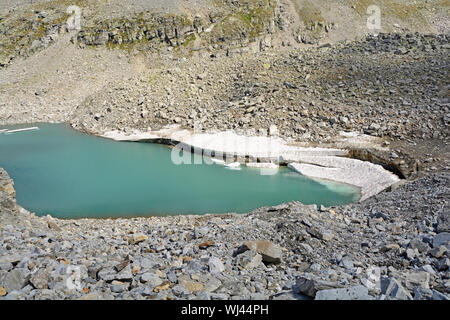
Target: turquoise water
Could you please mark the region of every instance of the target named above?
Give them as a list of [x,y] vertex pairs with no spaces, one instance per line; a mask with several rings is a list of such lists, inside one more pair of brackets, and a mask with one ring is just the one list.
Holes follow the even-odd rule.
[[359,193],[356,188],[332,182],[322,183],[309,179],[286,168],[281,168],[277,174],[271,176],[261,175],[259,169],[245,168],[239,171],[231,170],[219,165],[174,165],[171,160],[171,149],[162,145],[146,143],[119,142],[83,134],[64,124],[35,124],[29,125],[2,127],[12,129],[34,126],[39,126],[40,130],[8,134],[0,134],[0,166],[6,169],[15,182],[17,201],[23,207],[40,215],[50,214],[55,217],[66,218],[142,216],[176,214],[195,214],[236,212],[240,213],[247,212],[259,207],[278,204],[294,200],[298,200],[306,204],[338,205],[357,201]]

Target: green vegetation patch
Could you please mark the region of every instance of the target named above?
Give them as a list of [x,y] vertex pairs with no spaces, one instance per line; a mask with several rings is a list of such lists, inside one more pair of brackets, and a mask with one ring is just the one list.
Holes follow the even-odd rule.
[[271,21],[273,20],[274,14],[275,2],[268,0],[249,0],[245,1],[240,1],[238,7],[229,9],[230,13],[224,17],[215,26],[209,37],[210,42],[234,40],[253,39],[267,32]]

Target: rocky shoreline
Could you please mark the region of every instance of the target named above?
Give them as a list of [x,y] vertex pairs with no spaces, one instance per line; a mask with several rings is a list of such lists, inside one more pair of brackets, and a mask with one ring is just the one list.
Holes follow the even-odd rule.
[[[148,218],[59,220],[49,216],[38,217],[15,204],[13,183],[3,169],[0,173],[0,244],[0,299],[313,299],[448,299],[450,291],[449,270],[449,234],[448,214],[449,172],[436,173],[404,185],[392,192],[382,193],[361,203],[333,208],[320,208],[293,202],[274,207],[262,208],[248,214],[153,217]],[[72,274],[74,286],[79,275],[80,287],[68,287],[67,280]]]

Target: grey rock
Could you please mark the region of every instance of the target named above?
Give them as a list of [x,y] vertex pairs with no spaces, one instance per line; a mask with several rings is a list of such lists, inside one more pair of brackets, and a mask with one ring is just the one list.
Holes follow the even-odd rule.
[[431,249],[429,252],[432,256],[436,258],[440,258],[448,251],[446,247],[442,245],[441,246]]
[[209,270],[212,273],[220,273],[224,271],[225,270],[225,266],[224,265],[220,259],[215,257],[210,257],[208,262]]
[[254,241],[247,241],[237,250],[237,254],[244,252],[248,250],[254,250],[259,253],[262,257],[263,261],[267,263],[280,263],[282,256],[282,251],[280,247],[276,245],[269,241],[263,240],[258,240]]
[[433,295],[433,291],[430,289],[426,289],[421,287],[417,287],[415,288],[414,289],[414,300],[431,300]]
[[0,263],[0,270],[5,271],[11,271],[9,270],[13,269],[13,264],[11,263]]
[[441,246],[446,246],[447,248],[449,247],[450,239],[450,233],[448,232],[444,232],[437,234],[433,239],[433,247],[436,248],[440,247]]
[[26,298],[26,294],[23,292],[18,290],[14,290],[10,292],[4,297],[4,300],[24,300]]
[[306,254],[310,254],[314,252],[314,250],[309,244],[305,243],[299,243],[298,246],[300,248],[301,252],[305,252]]
[[437,263],[435,263],[436,268],[440,271],[445,271],[449,269],[450,267],[450,259],[448,258],[440,258]]
[[430,276],[431,275],[427,272],[421,271],[406,271],[404,272],[395,271],[391,272],[391,274],[394,278],[400,281],[403,286],[407,289],[411,291],[416,287],[418,286],[424,288],[429,288]]
[[37,289],[47,289],[48,287],[49,277],[48,272],[44,269],[40,269],[32,275],[30,279],[31,284]]
[[389,300],[411,300],[413,299],[411,295],[396,279],[392,278],[382,277],[381,279],[380,286],[382,295],[383,295]]
[[177,284],[172,288],[172,292],[177,296],[182,296],[190,294],[190,293],[186,288],[182,286]]
[[131,267],[129,264],[125,267],[119,272],[115,275],[114,279],[118,280],[123,281],[131,280],[133,277]]
[[[270,300],[311,300],[311,298],[307,296],[299,294],[293,291],[289,291],[285,292],[282,292],[274,294],[269,297]],[[267,297],[263,298],[258,300],[267,300]],[[250,296],[252,300],[253,299],[252,296],[256,295],[254,294]]]
[[366,287],[359,285],[360,286],[355,286],[347,288],[337,289],[333,289],[321,290],[317,292],[315,296],[315,300],[372,300],[375,298],[368,294],[368,290]]
[[424,243],[421,239],[417,239],[417,238],[410,241],[409,246],[413,249],[417,249],[419,253],[426,252],[428,249],[429,251],[429,247],[428,244]]
[[321,240],[328,241],[332,240],[334,236],[334,234],[329,230],[327,230],[321,227],[315,226],[313,226],[309,228],[308,231],[311,235]]
[[214,300],[227,300],[229,299],[229,295],[224,293],[210,293],[211,299]]
[[419,253],[417,249],[413,249],[409,248],[406,251],[406,258],[410,260],[413,260]]
[[426,265],[425,265],[418,269],[421,271],[424,271],[430,274],[431,275],[435,275],[436,273],[432,267],[432,266],[428,264]]
[[163,280],[155,273],[151,273],[147,272],[149,273],[144,273],[140,278],[141,282],[146,283],[147,283],[153,288],[158,286],[162,284],[163,282]]
[[94,39],[94,44],[97,45],[103,45],[107,43],[109,38],[109,36],[108,32],[104,31]]
[[437,220],[437,228],[436,228],[438,233],[445,232],[450,232],[450,214],[448,211],[440,214]]
[[354,268],[354,263],[352,259],[350,257],[346,256],[347,257],[342,258],[339,264],[341,266],[347,269],[350,269]]
[[109,268],[104,268],[99,271],[98,273],[98,277],[103,280],[107,281],[111,281],[115,279],[116,279],[116,277],[117,273],[113,267],[107,267]]
[[85,295],[77,299],[80,300],[113,300],[114,298],[113,296],[109,294],[104,292],[100,292],[96,291],[97,292],[92,292]]
[[6,290],[9,293],[13,291],[19,290],[26,286],[28,284],[30,276],[28,270],[24,269],[16,268],[16,269],[9,271],[7,275],[5,277],[3,281],[3,286]]
[[22,260],[23,256],[24,255],[16,254],[10,254],[8,255],[0,256],[0,264],[8,264],[6,263],[16,264]]
[[152,296],[156,295],[154,294],[156,293],[152,290],[155,289],[149,286],[146,287],[142,289],[142,290],[138,292],[140,296],[141,295],[145,297]]
[[47,289],[37,289],[33,296],[33,299],[36,300],[60,300],[61,298],[55,291]]
[[432,298],[430,299],[435,300],[450,300],[450,297],[447,295],[438,291],[433,289],[432,292]]
[[23,288],[22,287],[21,292],[24,292],[26,294],[30,294],[31,292],[32,291],[36,289],[31,285],[29,284],[27,285]]
[[211,300],[211,296],[210,293],[206,292],[200,292],[200,293],[196,295],[196,299],[201,300]]
[[[88,276],[93,279],[97,279],[98,273],[100,269],[101,271],[101,266],[99,265],[95,265],[97,266],[92,266],[88,267]],[[62,274],[64,274],[66,273],[65,270],[64,270]]]
[[320,264],[316,263],[314,263],[310,266],[309,270],[312,272],[319,272],[321,269],[322,268]]
[[127,283],[119,283],[115,281],[114,280],[110,286],[111,292],[117,293],[121,293],[128,290],[129,284]]
[[198,262],[194,260],[190,261],[189,261],[186,267],[186,272],[191,273],[198,273],[204,270],[204,266]]
[[148,255],[140,261],[140,267],[145,270],[158,268],[163,265],[163,262],[160,258],[153,255]]
[[262,293],[251,293],[249,299],[250,300],[267,300],[268,296]]
[[342,285],[336,282],[323,280],[312,276],[300,276],[296,281],[296,289],[297,293],[301,293],[310,297],[314,297],[318,291],[330,289],[342,288]]
[[218,279],[214,277],[210,277],[204,284],[204,291],[207,292],[211,292],[209,293],[216,291],[222,284],[222,282]]
[[238,255],[235,260],[236,265],[240,266],[242,268],[247,270],[251,270],[260,266],[262,266],[262,256],[254,250],[250,250]]
[[167,279],[172,283],[177,283],[178,279],[178,278],[175,272],[173,271],[171,271],[166,274]]

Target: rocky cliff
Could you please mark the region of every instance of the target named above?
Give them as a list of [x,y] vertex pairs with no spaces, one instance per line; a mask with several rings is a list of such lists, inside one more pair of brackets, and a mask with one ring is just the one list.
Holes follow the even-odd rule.
[[[72,40],[77,42],[80,46],[106,46],[110,48],[119,48],[129,51],[149,50],[158,52],[166,46],[186,55],[201,50],[213,53],[219,51],[229,54],[246,50],[259,51],[272,48],[305,46],[358,38],[372,32],[403,32],[444,33],[448,32],[446,19],[448,15],[449,5],[446,1],[438,0],[422,2],[405,1],[397,2],[383,0],[371,1],[343,1],[271,0],[246,0],[236,1],[228,0],[176,1],[139,1],[128,4],[114,0],[105,2],[90,0],[67,0],[35,1],[30,4],[17,0],[2,5],[0,13],[0,67],[9,65],[16,57],[27,57],[57,41],[61,34],[71,31],[68,22],[75,17],[79,23],[79,28],[74,28]],[[380,13],[380,28],[371,32],[367,27],[367,21],[373,12],[367,9],[372,5],[378,6]],[[79,11],[73,11],[73,6],[78,7]]]

